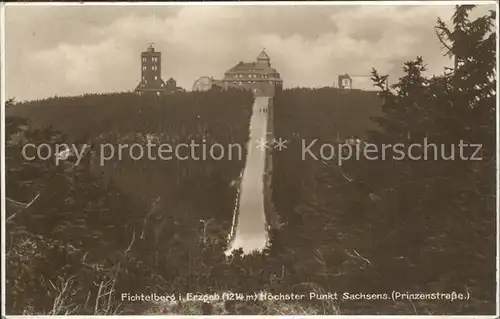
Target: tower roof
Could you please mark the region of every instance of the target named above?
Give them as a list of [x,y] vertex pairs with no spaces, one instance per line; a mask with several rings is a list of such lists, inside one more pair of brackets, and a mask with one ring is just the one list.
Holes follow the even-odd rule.
[[246,74],[250,73],[254,74],[264,74],[277,73],[277,71],[269,66],[268,64],[264,63],[264,64],[256,62],[252,62],[248,63],[241,62],[236,65],[226,72],[226,74]]
[[257,60],[270,60],[269,56],[268,55],[265,51],[265,49],[263,49],[257,58]]

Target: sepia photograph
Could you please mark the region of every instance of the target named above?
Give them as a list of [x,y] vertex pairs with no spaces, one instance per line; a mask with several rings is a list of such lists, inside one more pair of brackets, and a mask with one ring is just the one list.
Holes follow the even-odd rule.
[[132,315],[185,316],[253,315],[296,316],[400,315],[409,316],[499,316],[498,255],[498,196],[497,19],[498,3],[490,1],[464,3],[383,1],[326,2],[186,2],[144,3],[1,3],[2,195],[2,316],[128,316]]

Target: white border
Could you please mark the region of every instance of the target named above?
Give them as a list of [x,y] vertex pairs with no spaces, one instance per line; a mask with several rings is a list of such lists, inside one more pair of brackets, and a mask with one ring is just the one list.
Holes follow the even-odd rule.
[[91,2],[75,2],[71,3],[57,2],[44,3],[42,2],[26,3],[8,3],[7,6],[96,6],[182,6],[250,6],[267,6],[271,5],[276,6],[321,6],[330,5],[353,6],[385,6],[389,5],[393,6],[398,5],[424,6],[461,5],[472,4],[476,5],[497,4],[496,1],[483,0],[481,1],[410,1],[324,1],[257,1],[221,1],[185,2],[181,1],[175,2]]
[[5,85],[5,26],[5,5],[2,1],[0,4],[0,67],[0,98],[1,102],[0,107],[0,122],[1,126],[0,137],[0,157],[1,195],[0,199],[1,207],[1,266],[1,275],[0,279],[1,283],[1,302],[2,316],[5,316],[6,296],[6,274],[5,265],[6,241],[5,237],[6,233],[5,222],[6,218],[5,195],[5,183],[6,179],[5,174],[5,115],[5,92],[6,94]]
[[[332,316],[326,316],[322,315],[314,316],[303,316],[299,315],[291,316],[278,316],[280,315],[273,316],[269,315],[237,316],[230,316],[226,315],[216,316],[190,316],[186,315],[182,316],[167,315],[159,316],[153,316],[145,315],[143,316],[9,316],[9,318],[22,319],[30,319],[34,317],[50,319],[57,318],[61,319],[68,318],[85,318],[90,317],[122,319],[123,318],[146,318],[165,319],[165,317],[170,318],[181,318],[185,319],[192,318],[201,318],[203,319],[220,317],[225,319],[242,318],[276,318],[276,317],[293,319],[314,318],[335,318],[344,317],[364,319],[379,317],[375,315],[371,316],[368,315],[364,316],[348,316],[344,315]],[[462,319],[471,317],[475,319],[486,319],[495,318],[495,316],[412,316],[380,315],[380,317],[391,318],[405,318],[409,319],[418,318],[424,319],[445,317],[447,319]]]
[[[5,7],[36,6],[140,6],[226,6],[291,6],[324,6],[328,5],[347,6],[394,6],[398,5],[419,6],[462,5],[466,4],[483,5],[496,5],[497,17],[496,21],[497,43],[498,49],[499,24],[498,19],[499,3],[495,1],[318,1],[314,2],[296,1],[273,1],[265,2],[261,1],[233,2],[217,2],[104,2],[80,3],[62,3],[58,2],[42,3],[0,3],[0,75],[0,92],[1,106],[0,110],[1,126],[0,164],[1,174],[1,243],[2,247],[1,262],[1,279],[5,278],[5,238],[6,234],[5,223],[5,124],[6,78],[5,74],[6,70],[5,55]],[[496,113],[497,117],[496,126],[496,148],[497,153],[496,166],[496,208],[497,218],[496,222],[497,238],[496,288],[497,295],[496,300],[496,316],[410,316],[392,315],[383,317],[412,318],[429,318],[436,317],[457,318],[498,318],[500,314],[500,262],[499,258],[500,252],[500,224],[499,213],[500,203],[499,199],[500,193],[499,177],[500,169],[498,157],[500,150],[500,121],[499,98],[497,94]],[[1,280],[1,302],[2,316],[5,316],[6,297],[5,280]],[[145,316],[84,316],[88,317],[119,318],[141,318]],[[224,318],[250,318],[273,317],[277,316],[224,316]],[[303,318],[334,317],[336,316],[279,316],[286,318]],[[37,316],[41,318],[81,318],[81,316]],[[206,318],[206,316],[168,316],[174,318]],[[496,62],[496,74],[498,79],[499,59],[497,51]],[[31,318],[35,316],[9,316],[9,318]],[[377,316],[350,316],[354,318],[372,318]],[[146,316],[150,318],[164,318],[164,316]],[[497,93],[499,85],[497,79]]]
[[[185,315],[181,316],[169,315],[146,315],[142,316],[138,315],[132,316],[119,316],[115,315],[105,316],[50,316],[43,315],[37,316],[30,316],[12,315],[7,318],[23,319],[40,318],[52,319],[57,318],[59,319],[70,318],[80,319],[90,317],[122,319],[123,318],[131,318],[142,319],[146,318],[165,319],[165,317],[170,318],[181,318],[185,319],[192,318],[199,318],[203,319],[219,317],[226,319],[240,318],[254,318],[256,319],[265,317],[268,318],[274,318],[279,317],[292,319],[315,318],[335,318],[344,317],[364,319],[379,317],[376,315],[333,315],[329,316],[325,315],[233,315],[207,316]],[[462,319],[466,318],[485,319],[495,318],[495,316],[478,315],[478,316],[461,316],[457,315],[453,316],[412,315],[378,315],[387,318],[403,318],[412,319],[417,318],[424,319],[445,317],[447,319]]]
[[500,316],[500,258],[499,260],[500,252],[500,167],[499,163],[500,145],[500,115],[498,91],[499,86],[498,82],[499,60],[499,55],[498,51],[499,43],[498,36],[499,38],[499,25],[498,18],[499,8],[499,4],[500,3],[496,2],[496,32],[497,36],[496,41],[496,74],[495,74],[497,83],[496,114],[496,183],[496,209],[497,217],[496,222],[497,240],[496,244],[497,248],[497,252],[496,275],[496,315],[498,319]]
[[500,168],[499,161],[498,157],[500,153],[500,114],[498,92],[498,60],[498,43],[499,31],[498,12],[499,4],[497,1],[496,6],[496,25],[497,39],[496,43],[497,57],[497,67],[495,76],[497,81],[497,97],[496,112],[497,116],[496,137],[497,142],[496,145],[496,154],[497,166],[496,177],[497,195],[496,202],[497,218],[496,222],[497,236],[497,281],[496,283],[497,307],[496,315],[498,319],[500,316],[500,263],[499,259],[500,253],[500,192]]

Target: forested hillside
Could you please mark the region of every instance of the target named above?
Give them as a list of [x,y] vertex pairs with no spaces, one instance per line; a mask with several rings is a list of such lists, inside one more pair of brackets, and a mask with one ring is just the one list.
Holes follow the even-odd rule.
[[[273,151],[272,198],[282,226],[271,230],[271,246],[261,254],[224,256],[239,178],[245,160],[163,161],[139,160],[109,161],[101,167],[87,157],[84,165],[74,166],[70,158],[58,167],[53,160],[27,160],[20,155],[24,143],[90,143],[94,149],[105,143],[144,143],[148,139],[171,144],[192,140],[246,145],[252,100],[251,93],[234,90],[176,94],[158,99],[125,94],[93,95],[9,104],[6,127],[7,245],[7,314],[277,314],[281,315],[332,314],[493,314],[495,310],[495,217],[496,103],[496,39],[494,14],[468,20],[472,6],[459,6],[450,27],[438,21],[436,30],[448,56],[456,58],[456,68],[431,78],[425,76],[425,58],[417,57],[401,66],[405,74],[391,88],[385,88],[385,77],[373,69],[373,80],[380,92],[298,88],[282,91],[273,98],[274,137],[287,140],[286,149]],[[318,139],[319,143],[338,144],[351,137],[359,137],[358,145],[419,144],[425,139],[459,155],[459,142],[481,145],[480,159],[395,160],[389,148],[385,160],[353,159],[343,161],[302,158],[302,140]],[[122,293],[151,293],[166,294],[230,292],[251,294],[262,291],[275,294],[350,293],[336,300],[251,301],[237,300],[210,303],[194,302],[128,302],[120,299]],[[390,294],[394,291],[405,293],[463,293],[468,300],[394,300],[390,297],[372,301],[358,294]]]
[[[12,292],[8,297],[9,313],[97,313],[111,313],[119,303],[119,292],[160,291],[167,289],[177,292],[197,290],[204,271],[211,271],[200,262],[208,254],[221,260],[231,222],[236,190],[230,183],[238,177],[245,161],[240,159],[169,161],[144,159],[136,160],[114,158],[102,166],[87,163],[76,166],[67,161],[62,165],[55,165],[54,159],[29,161],[21,156],[23,144],[90,143],[95,150],[103,143],[144,143],[147,133],[163,143],[180,143],[192,140],[223,144],[236,143],[244,145],[247,139],[252,96],[245,92],[229,91],[171,95],[162,99],[115,94],[52,99],[15,106],[7,120],[7,135],[10,139],[7,148],[7,196],[10,200],[8,210],[8,289]],[[15,202],[27,202],[39,195],[28,209],[20,211]],[[58,295],[72,300],[59,300],[59,305],[54,304]],[[108,295],[97,300],[98,296],[114,291],[112,298]]]
[[[327,138],[337,142],[339,138],[345,139],[355,137],[364,137],[369,129],[375,128],[376,124],[372,121],[372,117],[382,115],[382,103],[377,91],[348,90],[333,88],[310,89],[306,88],[296,88],[287,90],[276,98],[280,110],[280,114],[276,121],[277,125],[287,126],[292,131],[289,133],[305,138]],[[307,124],[307,130],[298,128]]]
[[[494,13],[471,21],[467,18],[472,6],[461,6],[455,13],[453,25],[449,30],[440,20],[436,29],[450,56],[457,58],[457,69],[446,71],[444,75],[431,78],[424,77],[425,61],[420,57],[403,65],[404,76],[391,88],[385,89],[385,77],[373,71],[373,82],[379,85],[381,97],[385,99],[383,115],[373,117],[375,126],[363,136],[364,141],[376,146],[400,144],[407,147],[413,144],[434,143],[440,148],[429,152],[427,160],[393,159],[394,153],[389,152],[385,159],[372,160],[365,158],[345,160],[340,167],[336,160],[316,160],[312,158],[301,159],[301,140],[318,138],[321,143],[335,143],[337,131],[346,136],[359,133],[346,131],[343,119],[335,116],[336,92],[315,90],[287,91],[275,98],[275,118],[288,118],[293,125],[277,120],[275,134],[290,141],[288,149],[276,153],[274,160],[274,175],[275,205],[287,225],[279,239],[296,258],[290,265],[336,291],[385,292],[389,291],[430,292],[458,291],[469,295],[471,300],[451,303],[439,301],[407,301],[401,303],[402,310],[420,314],[470,313],[493,314],[495,307],[495,200],[495,163],[497,151],[495,147],[496,95]],[[466,144],[481,144],[480,160],[461,159],[459,155],[460,140]],[[339,306],[366,315],[365,305],[374,311],[390,312],[381,301],[360,304]],[[441,145],[445,146],[446,159],[454,151],[456,155],[451,161],[438,156]],[[464,150],[464,155],[471,157],[475,147]],[[386,306],[399,308],[390,301]],[[296,103],[293,108],[288,107],[293,99]],[[377,108],[372,103],[364,109]],[[424,155],[421,148],[416,155]]]

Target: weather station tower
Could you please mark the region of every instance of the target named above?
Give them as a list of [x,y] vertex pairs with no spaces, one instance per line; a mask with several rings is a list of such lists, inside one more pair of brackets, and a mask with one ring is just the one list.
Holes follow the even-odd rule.
[[161,52],[155,51],[154,45],[152,42],[145,51],[141,53],[141,80],[134,92],[141,95],[144,94],[154,94],[159,95],[166,90],[166,86],[165,82],[161,79]]

